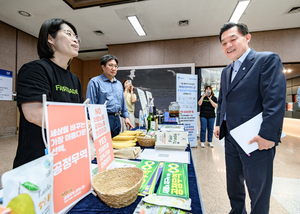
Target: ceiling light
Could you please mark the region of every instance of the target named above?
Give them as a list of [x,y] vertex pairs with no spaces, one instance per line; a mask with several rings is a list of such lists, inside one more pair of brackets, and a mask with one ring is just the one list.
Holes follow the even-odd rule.
[[19,14],[26,17],[30,17],[31,16],[28,12],[24,11],[18,11]]
[[135,16],[128,16],[127,18],[135,30],[139,36],[145,36],[146,34],[137,17],[138,16],[133,15]]
[[288,69],[287,72],[290,73],[291,71],[291,69]]
[[182,20],[178,22],[178,25],[181,26],[186,26],[190,23],[189,22],[188,20]]
[[286,69],[284,69],[283,72],[286,73]]
[[96,30],[98,31],[92,31],[98,36],[104,35],[104,33],[100,30]]
[[230,22],[238,23],[238,22],[246,9],[249,4],[251,0],[238,0],[238,3],[229,21]]

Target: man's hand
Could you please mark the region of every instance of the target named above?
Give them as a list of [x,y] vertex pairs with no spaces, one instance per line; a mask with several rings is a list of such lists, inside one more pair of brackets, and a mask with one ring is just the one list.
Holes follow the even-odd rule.
[[216,138],[219,138],[219,126],[216,126],[214,130],[214,134]]
[[92,131],[91,122],[92,121],[88,120],[88,127],[89,135],[90,139],[93,139],[93,135]]
[[125,118],[125,124],[127,128],[128,126],[129,130],[132,128],[134,128],[130,122],[129,118]]
[[271,148],[274,147],[275,143],[274,141],[270,141],[263,138],[258,135],[256,136],[251,140],[247,143],[249,144],[253,144],[251,143],[257,142],[258,144],[258,149],[261,150],[266,150]]

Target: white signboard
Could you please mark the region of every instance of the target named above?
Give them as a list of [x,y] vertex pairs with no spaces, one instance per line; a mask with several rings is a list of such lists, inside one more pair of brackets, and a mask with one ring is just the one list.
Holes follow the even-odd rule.
[[108,117],[106,107],[107,106],[103,105],[90,104],[88,108],[92,130],[93,132],[93,138],[95,145],[97,160],[98,167],[98,171],[100,172],[107,168],[108,169],[113,168],[114,166],[114,155],[112,142],[110,129]]
[[197,83],[198,79],[197,75],[183,74],[177,73],[176,76],[176,99],[178,103],[180,106],[180,112],[181,114],[180,119],[183,123],[186,131],[188,131],[188,136],[191,148],[192,147],[197,147],[197,89]]
[[[152,93],[148,91],[146,91],[146,94],[148,103],[150,103],[150,99],[152,99]],[[154,106],[154,103],[153,104]]]
[[12,101],[12,71],[8,71],[6,70],[0,69],[0,100],[3,100]]
[[148,112],[146,108],[147,101],[146,98],[145,94],[143,90],[137,88],[137,90],[139,97],[143,112],[145,118],[147,118],[148,114],[146,113]]

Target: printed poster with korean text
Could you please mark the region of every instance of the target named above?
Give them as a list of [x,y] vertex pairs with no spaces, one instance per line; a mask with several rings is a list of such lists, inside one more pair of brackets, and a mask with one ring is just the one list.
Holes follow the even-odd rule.
[[96,153],[98,168],[99,173],[105,169],[115,168],[114,167],[114,154],[113,149],[110,129],[106,107],[107,106],[103,105],[90,104],[88,108],[91,124],[93,135],[93,137]]
[[189,197],[189,192],[188,175],[187,164],[180,163],[176,163],[164,162],[163,170],[161,180],[160,178],[160,183],[156,194],[158,195],[178,197],[188,199]]
[[197,113],[197,105],[198,99],[197,101],[198,81],[198,77],[197,75],[185,74],[177,73],[176,76],[176,99],[178,103],[180,106],[180,118],[181,122],[183,122],[185,130],[186,131],[188,131],[188,136],[189,142],[191,147],[197,147],[197,122],[198,118]]
[[48,144],[48,148],[54,156],[53,173],[53,193],[54,213],[62,213],[69,209],[73,205],[77,203],[81,199],[91,192],[91,178],[89,146],[89,139],[87,125],[86,107],[82,104],[61,103],[53,102],[46,102],[47,108],[46,113]]

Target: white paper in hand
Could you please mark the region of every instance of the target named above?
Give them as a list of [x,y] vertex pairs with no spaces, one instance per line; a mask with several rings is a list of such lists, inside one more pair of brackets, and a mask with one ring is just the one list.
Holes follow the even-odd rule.
[[247,154],[249,154],[254,151],[258,149],[258,146],[257,142],[251,143],[253,144],[248,144],[248,142],[258,135],[263,119],[262,118],[262,112],[257,115],[251,119],[232,130],[230,132],[231,135],[234,139],[241,147],[245,152]]

